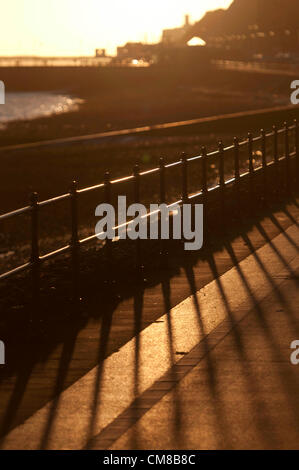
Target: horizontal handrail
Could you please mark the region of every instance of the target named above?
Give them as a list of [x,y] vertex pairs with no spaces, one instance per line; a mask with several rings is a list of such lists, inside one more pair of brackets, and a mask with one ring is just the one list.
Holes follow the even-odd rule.
[[30,212],[31,210],[31,206],[26,206],[26,207],[15,210],[8,213],[7,213],[0,215],[0,221],[13,217],[19,215]]
[[41,256],[38,258],[42,261],[45,261],[49,259],[53,258],[68,251],[71,247],[71,245],[67,245],[63,247],[51,252]]
[[27,269],[32,266],[32,263],[30,262],[28,262],[24,264],[9,271],[0,275],[0,280],[3,280],[11,276],[12,275],[17,274]]
[[51,198],[47,200],[39,202],[38,205],[41,207],[57,202],[68,199],[70,198],[70,194],[67,193],[56,197]]

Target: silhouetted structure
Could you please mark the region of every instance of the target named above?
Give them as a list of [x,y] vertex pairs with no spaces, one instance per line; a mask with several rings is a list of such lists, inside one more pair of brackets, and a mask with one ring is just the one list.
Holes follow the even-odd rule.
[[189,15],[185,15],[185,24],[181,27],[163,30],[162,35],[162,44],[166,46],[182,46],[186,45],[186,41],[185,40],[186,34],[190,31],[191,27],[189,20]]
[[150,62],[155,62],[157,52],[159,48],[159,44],[145,44],[141,42],[128,42],[123,46],[117,47],[117,60],[121,62],[128,62],[134,60]]
[[299,2],[296,0],[235,0],[227,10],[218,10],[209,12],[189,30],[185,39],[186,41],[194,37],[200,37],[207,43],[208,47],[219,49],[222,51],[238,51],[249,57],[253,54],[260,53],[266,56],[278,55],[282,53],[297,54],[299,35]]

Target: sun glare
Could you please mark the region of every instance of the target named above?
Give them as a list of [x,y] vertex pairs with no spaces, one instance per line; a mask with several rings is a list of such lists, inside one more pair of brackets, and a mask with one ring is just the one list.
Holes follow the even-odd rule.
[[[163,29],[177,27],[183,24],[185,14],[189,14],[191,22],[199,20],[207,10],[228,7],[232,0],[162,0],[152,0],[150,3],[138,0],[111,0],[107,2],[96,0],[42,0],[10,0],[5,6],[2,12],[6,19],[1,28],[0,35],[2,55],[93,55],[96,48],[105,48],[108,53],[115,53],[116,47],[130,41],[156,42],[160,40]],[[16,10],[21,14],[16,16]]]
[[206,43],[203,39],[196,37],[192,38],[188,43],[187,42],[188,46],[202,46],[206,45]]

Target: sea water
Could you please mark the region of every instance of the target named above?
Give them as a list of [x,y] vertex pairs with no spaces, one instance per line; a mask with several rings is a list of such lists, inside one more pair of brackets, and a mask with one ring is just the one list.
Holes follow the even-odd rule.
[[0,124],[4,125],[7,123],[12,121],[27,120],[59,114],[78,110],[80,104],[83,100],[62,93],[44,92],[7,92],[5,96],[5,104],[0,106]]

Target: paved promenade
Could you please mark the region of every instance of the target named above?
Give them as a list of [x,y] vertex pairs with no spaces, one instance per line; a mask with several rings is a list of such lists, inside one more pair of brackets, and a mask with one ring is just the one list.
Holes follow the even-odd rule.
[[[4,434],[1,444],[2,449],[108,449],[164,449],[179,448],[202,449],[298,448],[299,436],[299,367],[290,363],[290,343],[299,338],[299,294],[298,285],[299,263],[299,247],[298,208],[296,204],[267,217],[217,253],[209,262],[210,270],[202,260],[190,270],[180,273],[172,283],[174,294],[169,302],[165,302],[166,285],[162,286],[164,303],[161,307],[157,288],[151,289],[151,303],[145,303],[143,322],[136,334],[129,336],[125,313],[111,326],[110,337],[123,339],[118,348],[110,344],[104,360],[88,366],[81,357],[75,347],[68,366],[74,378],[68,385],[66,380],[54,397],[47,399],[52,377],[57,377],[56,384],[62,380],[58,350],[43,363],[33,370],[31,382],[23,384],[21,400],[16,401],[17,378],[6,381],[0,391],[2,407],[2,424],[11,417],[11,425]],[[95,348],[95,326],[90,324],[77,336],[82,354],[93,355],[95,349],[102,352],[103,344]],[[183,295],[186,281],[189,293]]]
[[[293,227],[273,241],[273,246],[266,246],[242,262],[230,272],[219,278],[215,285],[218,293],[213,292],[213,283],[206,288],[204,294],[209,297],[208,305],[198,297],[199,313],[215,307],[218,319],[222,310],[225,316],[224,320],[217,326],[175,366],[167,372],[170,378],[173,373],[174,383],[169,386],[166,394],[150,406],[145,414],[111,445],[111,449],[128,449],[132,448],[151,449],[299,449],[299,348],[298,350],[298,366],[290,364],[291,342],[299,338],[299,229]],[[147,391],[141,398],[139,405],[151,398],[151,392]],[[208,333],[210,329],[204,316],[202,322]],[[161,379],[151,389],[158,390]],[[110,429],[117,434],[117,427],[113,424]],[[102,444],[100,434],[98,444]]]

